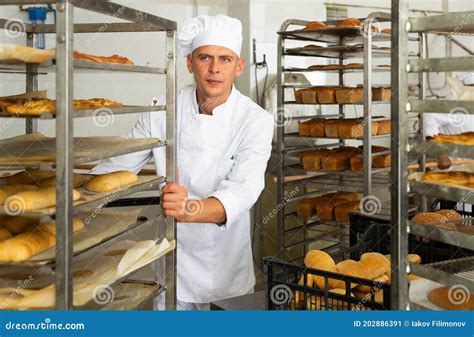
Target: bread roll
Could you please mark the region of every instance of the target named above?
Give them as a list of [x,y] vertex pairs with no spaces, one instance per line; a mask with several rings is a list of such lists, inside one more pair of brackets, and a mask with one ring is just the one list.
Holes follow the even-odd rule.
[[[20,192],[9,197],[5,202],[5,206],[11,213],[20,214],[26,211],[29,211],[41,209],[53,206],[56,204],[56,187],[46,187],[45,188],[41,188],[32,191]],[[81,195],[77,190],[73,190],[73,194],[72,198],[74,202],[79,199]]]
[[[341,300],[334,298],[328,297],[328,302],[324,307],[328,310],[347,310],[349,306],[349,305],[346,300]],[[345,288],[335,288],[329,290],[329,293],[347,296],[347,292]],[[325,302],[326,298],[325,297],[321,297],[321,301]],[[353,292],[349,292],[349,296],[354,297],[356,297],[351,293]]]
[[132,172],[124,171],[118,171],[116,172],[110,173],[96,176],[88,181],[84,183],[86,189],[92,192],[102,192],[111,191],[130,184],[136,183],[138,180],[138,176]]
[[433,303],[446,310],[474,310],[474,293],[468,293],[460,288],[458,289],[454,286],[450,288],[446,287],[435,288],[428,293],[428,299]]
[[12,233],[6,229],[4,228],[0,228],[0,242],[10,238],[12,237]]
[[360,263],[365,266],[366,278],[370,279],[374,279],[384,274],[390,270],[390,261],[383,255],[379,253],[375,252],[371,252],[369,253],[365,253],[361,255],[360,259]]
[[[296,291],[295,294],[295,305],[297,310],[299,310],[303,309],[303,303],[305,302],[301,302],[304,300],[304,292],[298,291]],[[313,281],[312,276],[311,274],[307,274],[307,279],[306,286],[309,287],[313,287]],[[298,283],[300,285],[304,285],[304,275],[302,275],[299,280]],[[311,294],[308,294],[308,298],[310,295]]]
[[[332,272],[337,272],[336,265],[333,259],[330,255],[323,251],[317,250],[310,250],[306,255],[304,261],[305,265],[310,268]],[[315,285],[320,289],[324,290],[326,285],[325,284],[325,277],[312,274],[312,279]],[[345,283],[342,281],[329,278],[328,281],[328,289],[335,288],[341,288],[345,287]]]
[[[339,262],[336,266],[338,274],[339,273],[344,275],[356,277],[361,278],[368,279],[365,265],[359,262],[350,259]],[[356,283],[351,283],[351,289],[359,285]],[[341,288],[345,288],[345,285],[344,287]]]
[[0,205],[3,205],[6,199],[11,196],[22,191],[29,191],[37,189],[39,187],[32,185],[23,185],[17,184],[19,185],[8,185],[0,186]]
[[352,212],[359,210],[360,206],[360,201],[346,201],[346,202],[339,204],[335,207],[335,220],[338,221],[349,223],[349,213]]
[[42,180],[49,178],[55,175],[55,171],[33,170],[27,170],[15,174],[6,178],[7,185],[15,185],[19,184],[24,185],[36,185]]

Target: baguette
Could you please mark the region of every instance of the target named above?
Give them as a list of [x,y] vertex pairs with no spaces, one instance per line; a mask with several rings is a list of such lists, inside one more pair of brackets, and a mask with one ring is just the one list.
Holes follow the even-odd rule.
[[468,187],[472,187],[471,182],[473,174],[469,172],[459,171],[451,171],[447,172],[428,172],[423,174],[422,181],[433,182],[440,184],[450,184],[464,186]]
[[455,135],[453,135],[438,134],[430,141],[434,142],[451,143],[455,144],[470,145],[474,145],[474,132],[467,132]]
[[[56,205],[56,187],[46,187],[44,188],[40,188],[36,190],[30,191],[25,191],[17,193],[11,196],[5,201],[5,205],[6,209],[8,209],[10,213],[20,214],[26,211],[31,211],[45,208],[50,207]],[[73,190],[73,194],[72,198],[74,202],[79,199],[81,195],[77,190]]]
[[5,186],[0,186],[0,205],[3,205],[6,199],[11,196],[17,193],[24,191],[29,191],[38,189],[39,188],[33,185],[3,185]]
[[39,223],[39,218],[37,217],[15,216],[0,215],[0,226],[6,229],[14,235],[19,234],[27,230],[32,226]]
[[433,303],[446,310],[474,310],[474,293],[466,293],[460,289],[456,289],[456,286],[451,287],[453,288],[445,287],[435,288],[428,293],[428,299]]
[[42,180],[55,176],[55,171],[33,170],[27,170],[15,174],[6,178],[6,183],[9,185],[14,185],[18,184],[27,185],[36,185]]
[[[35,255],[55,245],[56,243],[56,229],[54,223],[48,223],[46,224],[42,224],[23,233],[19,234],[4,241],[0,242],[0,261],[13,262],[21,262],[26,261]],[[74,219],[73,224],[73,231],[78,231],[84,227],[82,220]]]
[[138,180],[138,176],[132,172],[124,171],[119,171],[111,173],[96,176],[83,184],[88,191],[95,192],[102,192],[111,191],[130,184],[136,183]]

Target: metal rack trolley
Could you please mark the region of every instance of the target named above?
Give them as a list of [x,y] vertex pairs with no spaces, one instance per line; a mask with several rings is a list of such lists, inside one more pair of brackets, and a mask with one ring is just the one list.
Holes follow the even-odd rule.
[[[457,109],[467,114],[474,114],[474,101],[409,99],[406,88],[409,73],[419,73],[420,77],[426,72],[474,71],[474,57],[429,58],[408,60],[408,33],[429,34],[474,34],[474,12],[447,13],[428,17],[409,18],[408,0],[392,0],[392,6],[392,63],[391,84],[394,94],[392,98],[392,169],[391,246],[392,264],[400,267],[392,273],[391,303],[392,309],[405,310],[410,308],[427,309],[409,300],[408,291],[407,273],[411,271],[415,274],[448,285],[462,285],[472,293],[474,289],[474,281],[472,274],[473,257],[469,257],[426,265],[417,265],[406,261],[405,257],[408,252],[408,233],[414,234],[455,246],[473,250],[472,235],[433,226],[426,226],[410,222],[408,218],[408,193],[414,193],[420,196],[433,197],[459,202],[474,203],[474,196],[472,189],[457,188],[453,186],[429,184],[409,178],[407,167],[408,152],[412,152],[421,156],[428,154],[436,155],[449,153],[454,156],[474,159],[474,153],[470,146],[439,143],[432,143],[424,139],[410,140],[405,129],[408,112],[418,112],[421,120],[424,113],[448,113]],[[461,271],[472,271],[461,275],[455,275]]]
[[[177,26],[176,22],[107,1],[95,0],[46,0],[42,1],[24,0],[2,1],[0,5],[55,4],[57,12],[56,24],[42,24],[34,25],[22,22],[26,36],[26,46],[33,46],[35,34],[42,33],[56,34],[56,64],[48,67],[34,64],[19,65],[20,70],[26,72],[26,88],[29,93],[38,89],[38,71],[51,70],[56,72],[56,116],[46,115],[40,118],[55,118],[56,126],[56,159],[49,167],[55,166],[57,179],[56,183],[57,201],[56,212],[57,234],[56,257],[54,267],[56,275],[56,310],[73,309],[72,267],[74,261],[72,239],[72,221],[74,209],[72,201],[72,177],[74,160],[73,155],[73,126],[74,118],[94,115],[92,110],[72,110],[74,70],[82,68],[92,71],[97,70],[160,74],[166,76],[166,106],[123,107],[109,109],[115,114],[154,111],[163,111],[166,115],[166,142],[157,143],[153,146],[166,146],[167,168],[167,178],[155,179],[152,183],[142,184],[121,194],[119,198],[132,193],[148,189],[157,189],[160,183],[175,180],[176,156],[176,78],[175,39]],[[166,32],[166,68],[142,66],[92,63],[73,60],[74,33],[94,33],[100,30],[104,32]],[[166,309],[174,309],[176,297],[176,255],[174,250],[166,254]],[[74,23],[73,10],[76,7],[126,20],[124,23]],[[176,225],[174,219],[157,218],[153,220],[164,222],[166,227],[166,237],[170,242],[176,239]],[[26,118],[26,133],[33,133],[37,127],[37,118]],[[118,240],[117,238],[100,243],[96,249],[100,250]],[[123,153],[139,151],[150,147],[136,147],[119,150]],[[8,29],[8,20],[0,18],[0,28]],[[2,70],[9,69],[18,70],[18,65],[2,65]],[[115,153],[104,153],[99,159],[112,157]],[[156,225],[154,221],[147,221],[147,225]],[[104,198],[103,204],[112,200]]]
[[[386,169],[372,169],[372,139],[387,138],[391,135],[383,135],[375,136],[371,135],[373,102],[372,101],[372,81],[374,72],[388,72],[390,68],[373,67],[372,62],[373,57],[390,57],[390,51],[373,48],[372,41],[390,41],[390,34],[385,33],[371,34],[371,24],[375,22],[385,22],[390,21],[390,13],[375,12],[368,15],[361,29],[355,27],[339,28],[327,28],[323,30],[287,30],[291,26],[306,26],[308,21],[292,19],[285,21],[281,26],[278,36],[278,60],[277,73],[278,89],[277,94],[278,108],[276,154],[279,164],[277,171],[277,202],[283,206],[278,208],[277,227],[279,254],[280,259],[284,251],[298,245],[307,245],[315,240],[311,238],[307,239],[305,234],[304,240],[296,244],[287,245],[285,241],[286,228],[285,221],[288,216],[295,217],[293,213],[287,215],[284,204],[319,194],[314,192],[308,193],[307,187],[320,189],[328,191],[356,191],[368,196],[378,189],[388,188],[389,184],[389,177]],[[338,85],[344,85],[344,75],[348,73],[360,72],[363,76],[364,98],[363,108],[364,136],[357,140],[362,141],[364,146],[363,157],[364,171],[359,173],[349,172],[339,172],[307,171],[298,165],[287,165],[286,160],[290,156],[307,150],[342,145],[346,144],[343,139],[335,139],[332,144],[322,145],[311,144],[304,146],[287,147],[286,142],[287,138],[315,139],[311,137],[303,137],[296,133],[285,133],[285,122],[314,118],[345,118],[344,104],[339,104],[339,113],[328,115],[313,115],[293,117],[285,115],[285,105],[299,104],[285,99],[285,88],[306,87],[285,84],[285,73],[300,72],[321,71],[338,74]],[[338,64],[342,65],[346,58],[363,57],[363,70],[351,69],[327,70],[318,70],[298,69],[287,67],[285,57],[288,55],[292,55],[334,58],[338,60]],[[322,47],[308,51],[290,52],[285,47],[285,41],[311,41],[331,43],[336,43],[338,46]],[[285,188],[292,185],[297,186],[303,184],[305,193],[292,198],[285,197]],[[309,174],[318,172],[324,175],[289,183],[285,181],[285,176],[290,175]],[[289,231],[312,229],[325,222],[318,221],[314,222],[302,218],[302,225]],[[337,25],[341,21],[326,21],[325,25]],[[363,46],[355,47],[345,45],[349,43],[363,43]],[[333,222],[332,225],[336,225],[336,232],[341,233],[340,225]],[[315,237],[321,239],[325,235]],[[382,104],[388,102],[376,102]]]

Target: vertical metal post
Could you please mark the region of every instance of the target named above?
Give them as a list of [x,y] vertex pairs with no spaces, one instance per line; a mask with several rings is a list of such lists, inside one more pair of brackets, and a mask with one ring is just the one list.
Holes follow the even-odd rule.
[[371,140],[372,140],[371,132],[372,128],[372,78],[371,74],[372,70],[372,43],[371,20],[367,20],[364,24],[364,40],[363,44],[364,62],[363,84],[364,82],[363,124],[364,133],[363,134],[363,192],[364,197],[370,195],[372,187],[372,182],[371,178],[372,170],[372,153],[371,148],[372,144]]
[[[277,80],[277,122],[277,141],[276,145],[277,165],[277,187],[276,202],[277,204],[283,201],[284,191],[283,152],[285,146],[284,141],[284,123],[282,123],[284,116],[283,106],[284,98],[284,94],[282,85],[284,80],[284,74],[283,70],[284,64],[284,54],[283,56],[284,48],[284,38],[279,35],[277,46],[278,50],[277,65],[278,73]],[[285,207],[278,207],[277,222],[277,255],[279,258],[283,258],[283,252],[285,248],[284,239],[284,229]]]
[[391,251],[392,279],[390,291],[391,309],[398,310],[406,310],[408,305],[407,261],[408,247],[408,221],[407,217],[408,207],[407,136],[407,115],[406,111],[408,78],[406,68],[408,53],[408,35],[407,31],[408,15],[408,0],[392,0],[392,37],[391,46],[392,50],[391,63],[391,89],[392,93],[391,104],[391,133],[391,151],[392,155],[391,170],[392,185],[391,198]]
[[56,216],[56,309],[61,310],[73,309],[73,281],[71,273],[72,263],[72,217],[73,213],[72,198],[73,185],[72,180],[73,164],[72,160],[73,146],[73,118],[72,113],[73,81],[73,6],[68,0],[61,0],[57,4],[56,36],[57,40],[56,49],[56,175],[56,201],[57,205]]
[[[34,92],[38,90],[38,68],[37,64],[27,63],[26,66],[26,92]],[[26,128],[25,131],[27,134],[37,132],[38,128],[37,119],[33,118],[27,118],[25,124]],[[26,38],[26,45],[29,47],[34,47],[34,33],[27,33]]]
[[[166,167],[166,176],[167,182],[176,182],[177,152],[177,136],[176,113],[176,58],[175,35],[175,31],[166,31],[166,52],[167,56],[166,75],[166,138],[167,142],[166,153],[167,158]],[[177,291],[176,287],[177,273],[177,256],[176,249],[166,255],[165,265],[166,274],[165,283],[166,281],[165,302],[166,310],[176,310],[176,297]],[[176,239],[177,235],[175,218],[167,217],[165,221],[166,229],[166,237],[170,242]]]
[[[338,85],[340,86],[344,86],[344,72],[343,68],[344,60],[344,53],[341,52],[339,55],[339,60],[338,60],[340,68],[339,67],[338,74]],[[339,118],[345,118],[345,109],[343,104],[339,104],[339,115],[343,116]],[[344,37],[340,35],[339,41],[339,45],[344,45],[345,41]],[[339,139],[339,142],[340,146],[344,146],[345,142],[344,139]],[[341,175],[339,179],[342,186],[343,180],[342,176]]]
[[[425,58],[425,41],[426,35],[422,33],[418,33],[418,56],[421,60]],[[424,112],[419,113],[418,122],[419,129],[418,134],[418,141],[422,142],[425,141],[424,122]],[[423,100],[425,96],[424,87],[424,72],[420,71],[418,74],[418,91],[419,89],[418,98],[421,100]],[[428,200],[426,196],[420,195],[419,197],[422,211],[428,211]],[[419,159],[418,163],[419,165],[420,171],[425,172],[426,168],[426,155],[422,154]]]

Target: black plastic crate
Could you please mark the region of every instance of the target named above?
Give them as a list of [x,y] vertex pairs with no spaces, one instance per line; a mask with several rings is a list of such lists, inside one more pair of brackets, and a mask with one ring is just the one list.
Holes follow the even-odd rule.
[[[350,242],[350,246],[356,245],[363,236],[366,241],[371,243],[370,250],[386,254],[390,254],[390,221],[387,221],[358,213],[350,213],[349,238]],[[418,236],[409,234],[409,246],[408,244],[409,253],[418,254],[422,259],[422,263],[431,263],[471,256],[473,255],[473,251],[433,240],[429,240]],[[467,211],[456,210],[462,217],[471,217],[473,212]],[[367,233],[369,226],[372,229]]]
[[[375,281],[342,275],[317,269],[307,268],[303,265],[285,262],[273,257],[264,257],[264,264],[266,287],[266,309],[271,310],[390,310],[390,286]],[[348,259],[359,260],[362,254],[372,251],[371,231],[376,229],[375,225],[368,229],[366,234],[357,245],[332,256],[336,263]],[[359,299],[351,295],[351,282],[371,287],[369,294],[374,295],[376,291],[383,290],[383,300],[379,303],[375,301],[375,296],[369,296]],[[308,275],[313,275],[323,277],[325,281],[325,289],[307,286]],[[345,282],[344,293],[335,293],[328,290],[328,280],[339,280]],[[302,278],[303,284],[298,283]]]

